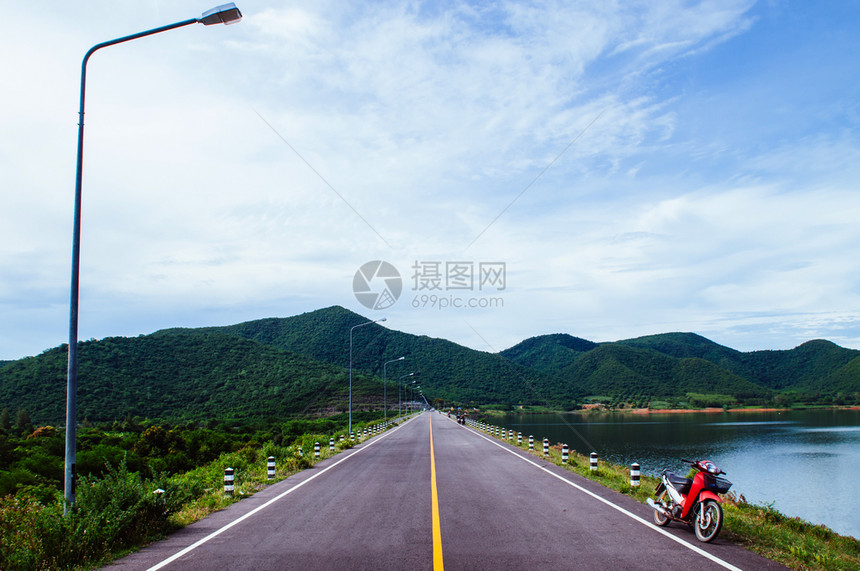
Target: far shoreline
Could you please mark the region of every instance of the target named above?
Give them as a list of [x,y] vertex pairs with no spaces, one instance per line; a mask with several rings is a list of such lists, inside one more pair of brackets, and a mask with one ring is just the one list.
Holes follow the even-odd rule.
[[786,412],[806,410],[860,410],[860,406],[830,406],[828,407],[813,407],[785,408],[769,407],[735,408],[711,407],[691,409],[657,409],[641,408],[621,410],[609,410],[594,408],[583,409],[575,412],[619,412],[623,413],[644,415],[655,414],[676,414],[699,413],[713,414],[722,413],[737,413]]
[[727,409],[720,407],[706,407],[708,408],[688,409],[650,409],[646,408],[632,409],[625,411],[634,414],[667,414],[690,413],[706,413],[710,414],[719,413],[744,412],[780,412],[792,410],[784,408],[770,408],[766,407]]
[[707,414],[730,413],[755,413],[774,412],[779,413],[786,412],[820,410],[843,411],[860,411],[860,406],[855,405],[847,406],[816,406],[789,408],[770,407],[734,408],[711,407],[690,409],[679,408],[675,409],[662,408],[658,409],[641,408],[631,409],[614,409],[600,408],[600,405],[584,405],[582,409],[572,410],[519,410],[507,411],[491,409],[486,410],[477,408],[469,413],[483,414],[491,416],[510,414],[578,414],[582,415],[599,414],[627,414],[640,415],[663,414],[689,414],[700,413]]

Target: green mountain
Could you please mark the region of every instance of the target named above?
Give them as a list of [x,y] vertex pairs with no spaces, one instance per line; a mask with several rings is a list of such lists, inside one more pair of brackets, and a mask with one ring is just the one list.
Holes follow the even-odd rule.
[[[280,417],[312,413],[327,414],[345,411],[348,398],[351,330],[353,339],[353,409],[379,408],[383,397],[383,364],[390,361],[385,372],[388,404],[397,402],[398,386],[421,387],[428,398],[467,404],[538,404],[563,407],[588,394],[682,396],[688,393],[721,394],[743,399],[763,399],[779,392],[831,395],[856,395],[860,390],[860,352],[816,339],[789,351],[738,352],[691,333],[669,333],[607,343],[596,343],[561,333],[530,338],[498,354],[473,350],[448,341],[389,330],[341,307],[331,307],[288,318],[270,318],[222,327],[168,329],[132,338],[115,337],[81,343],[79,354],[79,418],[95,421],[139,417],[198,420],[255,417]],[[0,409],[25,410],[36,423],[62,424],[65,410],[66,349],[64,345],[38,355],[0,365]]]
[[742,352],[720,345],[694,333],[666,333],[607,343],[591,343],[566,335],[549,335],[531,338],[501,353],[505,357],[556,376],[568,390],[594,394],[619,394],[628,392],[672,396],[689,392],[727,394],[745,398],[763,397],[775,390],[832,393],[839,392],[852,393],[860,390],[860,351],[840,347],[828,341],[819,340],[809,341],[791,350]]
[[[349,332],[353,326],[366,323],[367,319],[337,306],[289,318],[259,320],[232,326],[191,329],[169,329],[133,338],[118,337],[80,343],[79,357],[78,417],[94,420],[122,419],[128,415],[153,418],[190,419],[261,417],[346,411],[348,401]],[[465,348],[449,341],[391,331],[375,324],[353,330],[354,410],[381,406],[384,393],[391,407],[397,402],[400,377],[414,372],[415,387],[423,384],[429,397],[467,402],[558,402],[551,378],[492,354]],[[23,407],[35,423],[63,423],[65,407],[67,348],[63,346],[0,367],[0,407],[14,412]],[[407,360],[388,364],[386,391],[382,391],[382,363],[406,355]]]
[[713,393],[764,397],[769,392],[754,383],[735,375],[704,359],[693,357],[676,358],[651,350],[632,347],[620,343],[602,344],[571,365],[561,370],[559,376],[568,380],[580,394],[609,394],[639,393],[654,395],[683,395],[689,392],[713,394]]
[[528,339],[500,353],[503,357],[523,365],[546,373],[555,374],[559,371],[571,365],[584,354],[597,347],[597,343],[589,341],[566,334],[551,334]]
[[217,331],[298,353],[339,366],[349,367],[349,330],[353,330],[353,367],[381,377],[384,363],[405,355],[406,360],[389,364],[386,371],[389,382],[412,372],[419,374],[413,379],[435,398],[477,403],[498,402],[558,403],[563,397],[554,379],[550,376],[497,355],[467,348],[446,340],[393,331],[376,324],[353,328],[369,320],[338,305],[293,317],[264,319],[229,326],[206,329],[201,331]]
[[[280,417],[309,412],[338,410],[347,399],[348,377],[344,369],[300,355],[222,333],[186,331],[173,331],[132,338],[117,337],[81,343],[79,353],[78,408],[79,418],[93,420],[121,419],[129,415],[142,417],[203,420],[213,418]],[[65,413],[67,349],[63,345],[37,356],[20,360],[0,369],[0,406],[13,411],[23,407],[36,423],[62,423]],[[375,385],[364,375],[358,375],[355,391],[365,400],[375,400]]]

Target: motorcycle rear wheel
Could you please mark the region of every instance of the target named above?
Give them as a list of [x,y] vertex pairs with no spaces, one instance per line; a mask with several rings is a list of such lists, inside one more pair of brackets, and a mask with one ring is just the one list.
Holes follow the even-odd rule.
[[[664,527],[668,525],[670,521],[670,518],[664,515],[659,511],[655,509],[653,516],[653,521],[657,526]],[[657,497],[657,503],[664,505],[663,501],[666,495],[665,491]]]
[[721,529],[723,521],[723,512],[719,503],[713,500],[707,500],[697,506],[693,525],[696,537],[701,541],[707,543],[713,541],[718,535]]

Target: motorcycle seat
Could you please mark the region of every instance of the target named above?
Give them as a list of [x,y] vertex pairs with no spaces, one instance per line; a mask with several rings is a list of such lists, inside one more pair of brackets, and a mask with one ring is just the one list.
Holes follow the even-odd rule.
[[681,476],[673,472],[667,472],[666,474],[669,481],[672,486],[677,490],[683,494],[688,493],[691,487],[692,483],[692,479]]

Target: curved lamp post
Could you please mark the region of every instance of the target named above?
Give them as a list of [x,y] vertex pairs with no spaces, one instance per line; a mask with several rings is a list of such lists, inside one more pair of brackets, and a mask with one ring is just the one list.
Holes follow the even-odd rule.
[[379,322],[387,321],[385,317],[379,319],[365,322],[351,327],[350,332],[350,353],[349,376],[349,422],[348,431],[350,435],[352,432],[352,388],[353,382],[352,378],[353,352],[353,331],[357,328]]
[[383,366],[383,377],[384,399],[384,422],[387,422],[387,404],[386,381],[386,365],[393,362],[405,360],[405,356],[400,356],[402,357],[385,362]]
[[67,384],[65,472],[64,488],[65,500],[65,512],[74,503],[76,474],[76,456],[77,378],[78,360],[77,356],[80,249],[84,123],[86,72],[88,60],[99,49],[192,24],[199,23],[206,25],[235,23],[241,20],[242,14],[233,2],[214,8],[203,13],[200,18],[194,18],[97,44],[88,50],[83,59],[81,72],[79,118],[77,145],[77,155],[72,258]]
[[403,388],[403,399],[400,398],[400,380],[409,377],[416,375],[415,371],[410,373],[403,375],[398,379],[398,393],[399,403],[398,412],[398,416],[402,416],[402,402],[406,397],[406,384],[404,381]]

